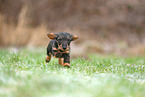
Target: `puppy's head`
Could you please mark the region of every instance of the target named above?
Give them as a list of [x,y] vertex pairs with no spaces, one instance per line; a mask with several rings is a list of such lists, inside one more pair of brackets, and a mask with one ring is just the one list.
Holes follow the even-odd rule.
[[75,35],[70,34],[70,33],[65,32],[61,32],[57,34],[51,33],[47,34],[47,36],[51,39],[55,39],[59,50],[64,51],[68,51],[69,50],[71,41],[73,41],[79,38]]

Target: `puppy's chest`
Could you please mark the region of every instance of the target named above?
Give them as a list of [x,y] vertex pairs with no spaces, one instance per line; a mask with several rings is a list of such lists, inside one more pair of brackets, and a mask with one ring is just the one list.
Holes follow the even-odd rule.
[[61,51],[57,48],[56,47],[52,47],[52,55],[57,58],[61,58],[65,55],[63,54],[68,54],[70,52],[68,51]]

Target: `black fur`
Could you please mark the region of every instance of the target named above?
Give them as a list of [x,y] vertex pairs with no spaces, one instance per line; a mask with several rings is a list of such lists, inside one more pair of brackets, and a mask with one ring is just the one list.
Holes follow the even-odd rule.
[[65,32],[60,32],[56,34],[53,34],[56,36],[54,40],[53,38],[50,42],[47,47],[47,55],[50,56],[52,55],[56,57],[57,58],[64,58],[64,63],[69,63],[70,65],[70,44],[72,40],[73,42],[73,35],[69,33]]

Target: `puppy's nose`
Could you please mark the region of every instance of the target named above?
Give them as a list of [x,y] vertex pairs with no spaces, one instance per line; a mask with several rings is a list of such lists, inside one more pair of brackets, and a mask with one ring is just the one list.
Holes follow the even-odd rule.
[[66,50],[67,46],[65,45],[64,44],[63,49]]

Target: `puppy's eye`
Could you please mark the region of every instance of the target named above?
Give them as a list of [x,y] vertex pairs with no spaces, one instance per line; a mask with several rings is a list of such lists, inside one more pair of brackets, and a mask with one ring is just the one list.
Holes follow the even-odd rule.
[[68,41],[71,41],[71,39],[68,39]]
[[58,39],[58,41],[61,41],[61,39]]

